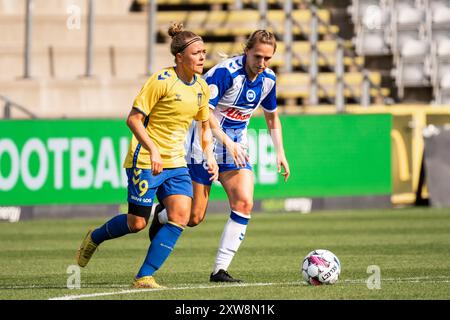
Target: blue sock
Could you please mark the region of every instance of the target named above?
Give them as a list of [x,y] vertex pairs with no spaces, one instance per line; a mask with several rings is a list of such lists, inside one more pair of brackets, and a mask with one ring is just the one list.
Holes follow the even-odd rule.
[[121,214],[114,217],[108,221],[102,226],[94,230],[91,235],[92,241],[98,245],[102,243],[103,241],[116,238],[131,233],[127,223],[127,214]]
[[145,276],[150,276],[154,274],[162,265],[171,253],[175,245],[183,230],[182,228],[174,225],[169,222],[163,225],[163,226],[155,236],[148,250],[147,256],[136,277],[139,278]]

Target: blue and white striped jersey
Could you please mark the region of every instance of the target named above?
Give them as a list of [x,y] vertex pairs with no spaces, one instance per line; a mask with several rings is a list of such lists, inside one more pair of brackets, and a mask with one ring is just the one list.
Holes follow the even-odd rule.
[[[241,143],[245,147],[247,147],[247,138],[246,133],[248,124],[251,116],[256,109],[260,106],[267,112],[273,112],[277,109],[276,96],[276,78],[275,74],[271,69],[267,68],[253,81],[249,81],[245,68],[246,55],[242,55],[227,59],[218,64],[207,72],[203,77],[207,83],[211,92],[209,103],[210,110],[216,117],[221,127],[233,141]],[[199,141],[199,135],[195,134],[196,130],[196,123],[194,122],[187,137],[188,141],[186,147],[188,163],[192,162],[191,157],[197,163],[201,162],[201,145]],[[226,150],[219,141],[216,141],[214,148],[218,163],[233,163],[232,159],[226,154]]]

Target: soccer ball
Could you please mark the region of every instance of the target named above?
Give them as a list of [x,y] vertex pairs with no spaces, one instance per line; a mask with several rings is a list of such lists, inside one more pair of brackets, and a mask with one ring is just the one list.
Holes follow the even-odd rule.
[[339,277],[341,270],[341,265],[339,260],[335,254],[328,250],[320,249],[312,251],[304,258],[301,266],[303,279],[309,284],[315,286],[325,284],[332,284],[336,283]]

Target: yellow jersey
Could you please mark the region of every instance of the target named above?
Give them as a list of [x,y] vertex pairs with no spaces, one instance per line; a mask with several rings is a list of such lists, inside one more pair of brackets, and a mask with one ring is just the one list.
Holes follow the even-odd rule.
[[[186,167],[184,143],[188,129],[193,120],[206,122],[209,118],[209,109],[208,105],[210,92],[207,84],[199,75],[195,75],[192,83],[186,83],[177,77],[175,70],[172,66],[152,75],[146,82],[134,101],[133,107],[145,115],[144,126],[148,135],[157,146],[163,162],[163,168]],[[125,168],[138,167],[136,168],[151,169],[150,152],[141,145],[133,134],[124,164]]]

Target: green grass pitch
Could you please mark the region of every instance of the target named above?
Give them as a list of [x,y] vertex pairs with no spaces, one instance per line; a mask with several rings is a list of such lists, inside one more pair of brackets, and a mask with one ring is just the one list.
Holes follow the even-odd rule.
[[[148,245],[147,230],[103,243],[86,268],[81,268],[79,289],[67,289],[67,283],[74,285],[70,266],[75,264],[74,258],[76,250],[89,227],[100,226],[105,218],[36,220],[14,223],[0,222],[0,299],[48,299],[55,298],[88,299],[148,299],[152,300],[171,299],[197,300],[214,299],[249,300],[271,299],[278,300],[332,299],[450,299],[450,209],[415,208],[411,209],[314,212],[310,214],[286,213],[254,214],[247,230],[246,238],[228,271],[233,275],[246,281],[243,285],[210,284],[209,278],[223,226],[228,216],[224,214],[210,214],[199,227],[186,229],[172,254],[155,276],[158,282],[167,288],[160,290],[135,290],[131,288],[132,280],[145,256]],[[300,266],[302,259],[309,251],[321,248],[329,249],[337,255],[343,265],[339,282],[335,285],[314,287],[306,285],[301,279]],[[366,280],[376,274],[367,271],[369,266],[379,266],[381,279],[380,288],[369,289]]]

